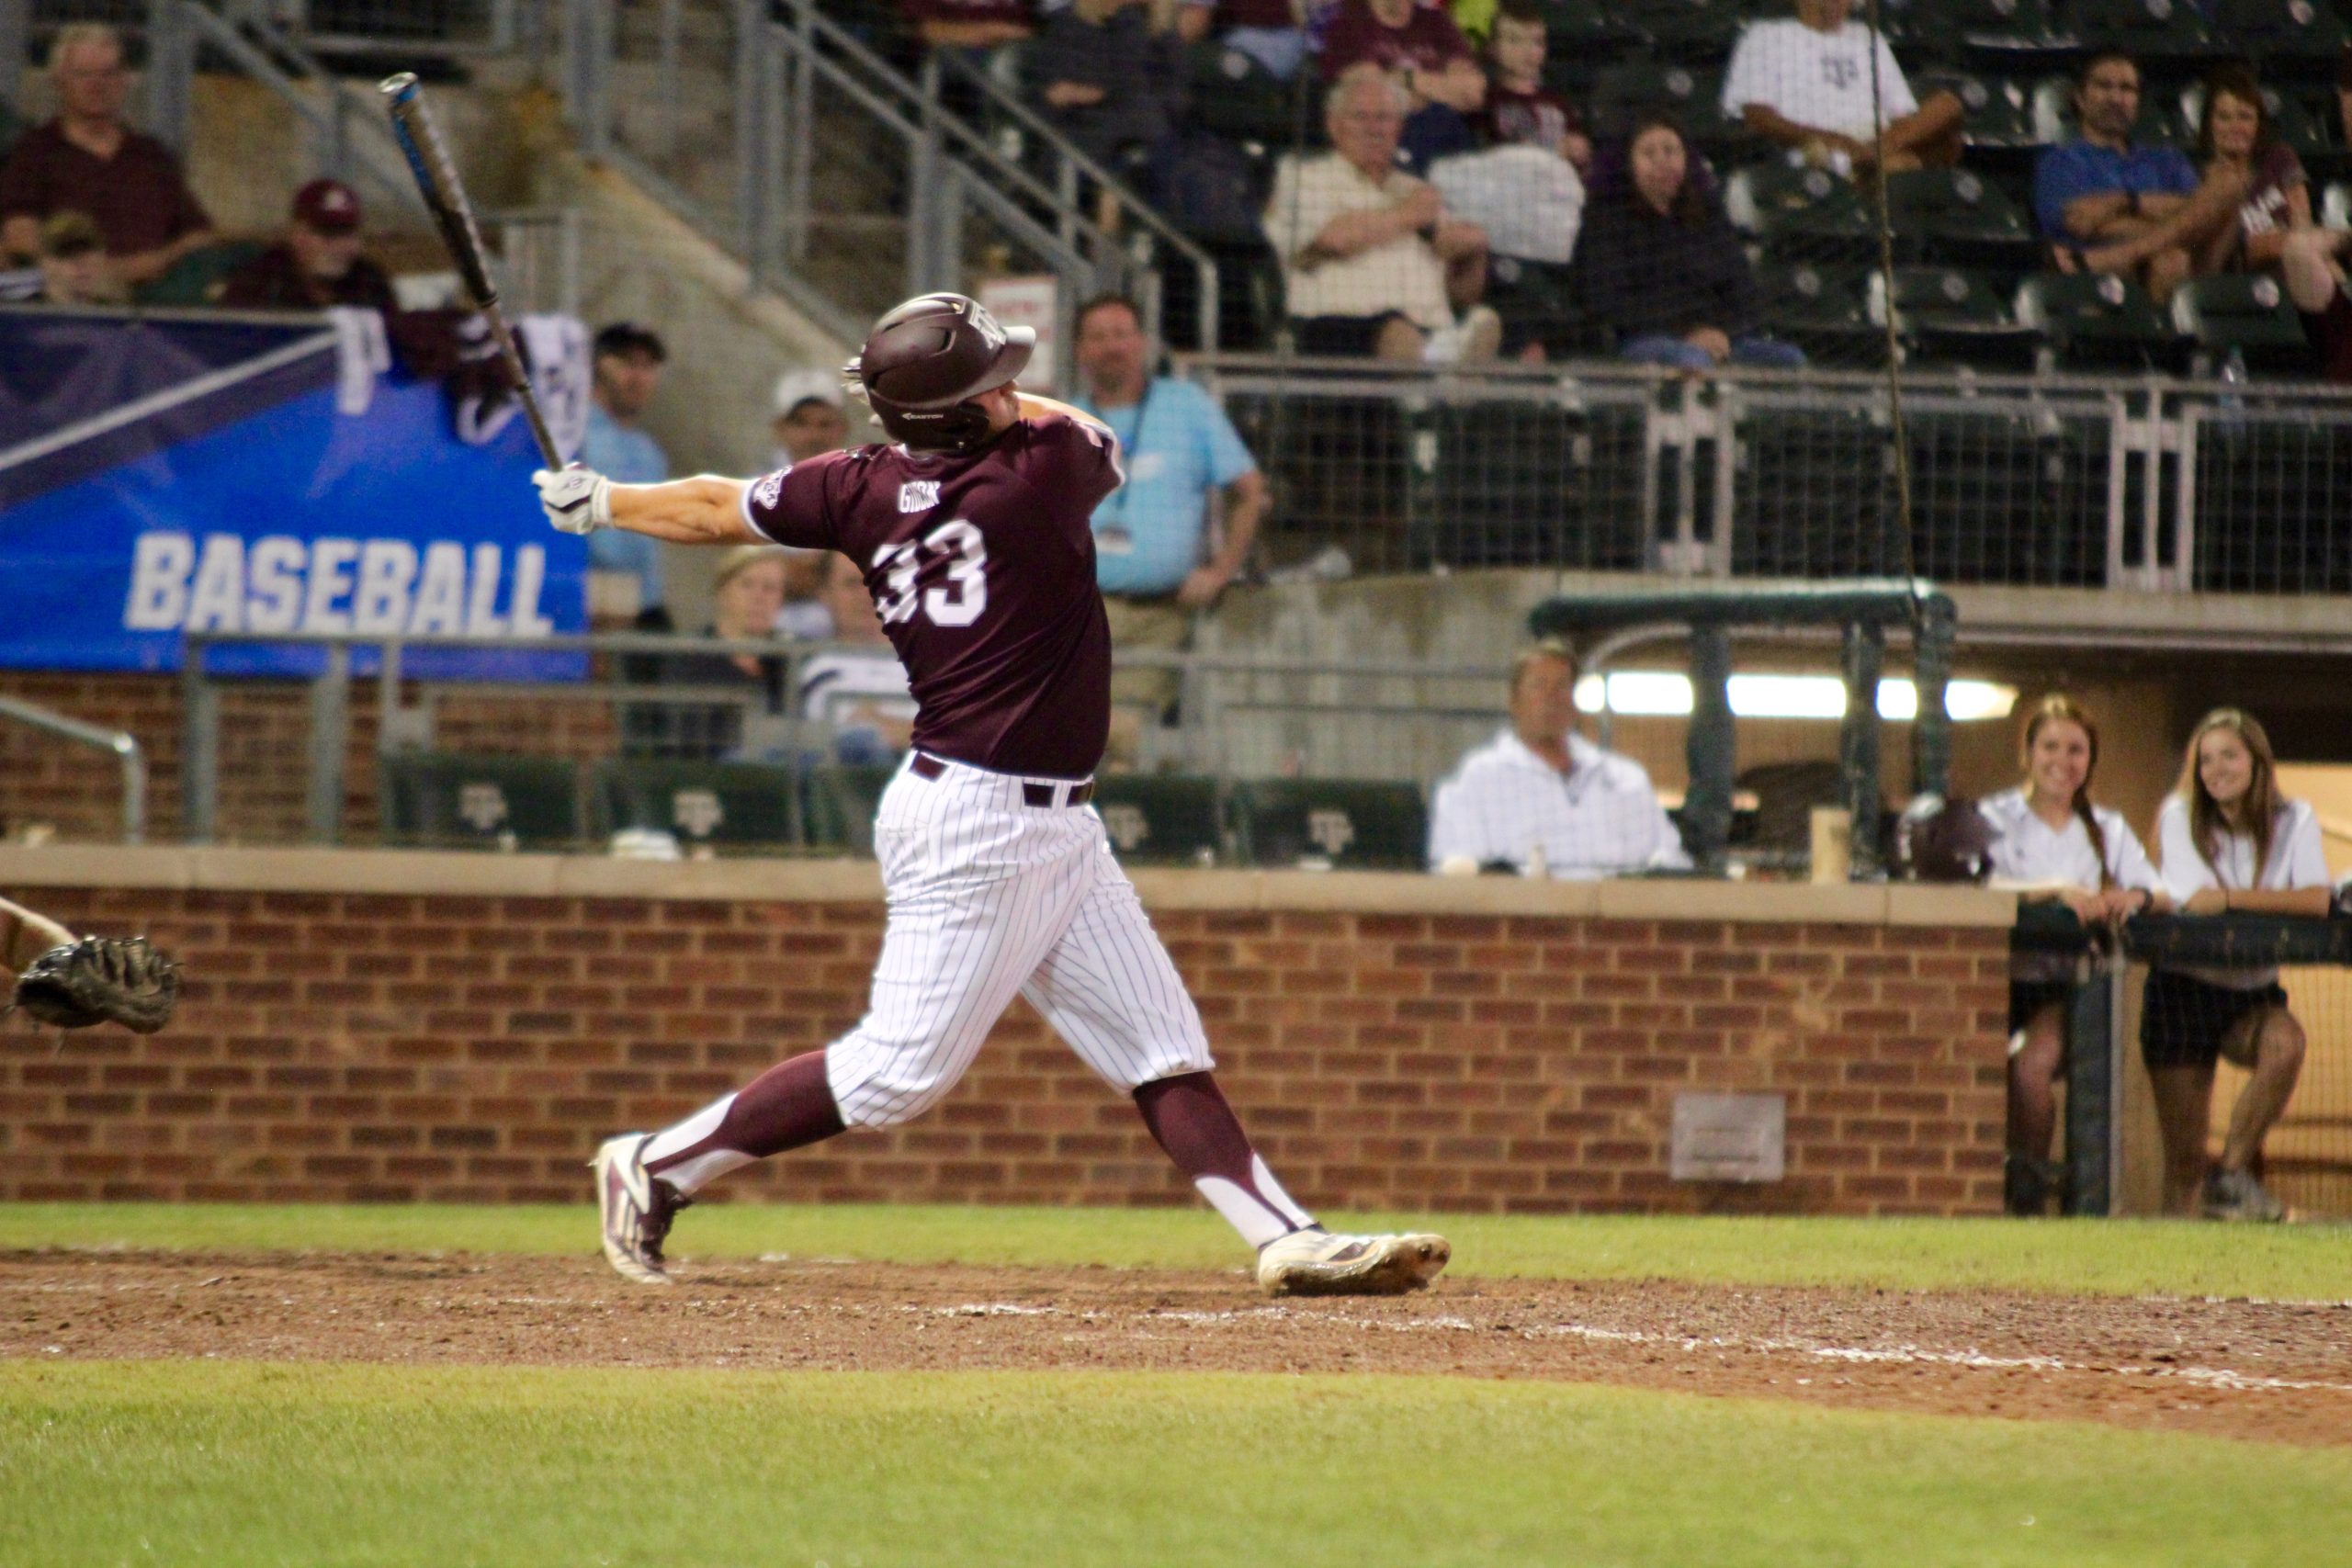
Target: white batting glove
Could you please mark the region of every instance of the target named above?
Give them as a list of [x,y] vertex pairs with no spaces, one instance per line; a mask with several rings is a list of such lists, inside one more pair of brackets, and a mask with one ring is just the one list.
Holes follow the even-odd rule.
[[552,528],[582,536],[612,523],[610,505],[611,482],[606,477],[573,464],[559,471],[538,469],[532,476],[545,514]]

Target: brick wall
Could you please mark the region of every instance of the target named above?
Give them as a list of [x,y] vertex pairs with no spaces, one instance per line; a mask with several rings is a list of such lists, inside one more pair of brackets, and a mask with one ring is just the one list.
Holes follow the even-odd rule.
[[[1204,1012],[1227,1088],[1271,1161],[1302,1200],[1336,1208],[1988,1213],[1999,1206],[2005,941],[1997,926],[1378,910],[1382,902],[1429,903],[1432,880],[1178,873],[1139,878],[1160,931]],[[780,903],[771,898],[244,891],[59,885],[35,900],[77,929],[144,929],[188,962],[186,1007],[164,1034],[37,1032],[20,1020],[0,1025],[0,1199],[585,1201],[584,1161],[602,1134],[666,1122],[854,1024],[879,942],[882,908],[870,893]],[[1091,1077],[1023,1004],[1016,1004],[964,1083],[925,1120],[885,1134],[860,1133],[729,1179],[732,1195],[803,1199],[1148,1203],[1192,1202],[1128,1106]],[[1788,1095],[1789,1179],[1755,1188],[1674,1183],[1665,1170],[1672,1095],[1682,1089],[1776,1089]],[[1268,886],[1346,894],[1356,908],[1256,908]],[[1743,889],[1689,887],[1682,902],[1737,914]],[[605,880],[678,870],[571,863]]]

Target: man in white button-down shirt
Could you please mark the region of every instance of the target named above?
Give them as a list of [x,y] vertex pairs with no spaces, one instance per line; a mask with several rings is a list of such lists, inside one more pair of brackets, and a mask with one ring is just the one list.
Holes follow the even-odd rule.
[[1564,641],[1545,641],[1522,651],[1515,664],[1510,691],[1510,723],[1492,742],[1471,752],[1435,792],[1429,854],[1433,869],[1464,870],[1507,863],[1523,874],[1586,879],[1652,869],[1689,870],[1692,863],[1642,766],[1575,734],[1576,650]]

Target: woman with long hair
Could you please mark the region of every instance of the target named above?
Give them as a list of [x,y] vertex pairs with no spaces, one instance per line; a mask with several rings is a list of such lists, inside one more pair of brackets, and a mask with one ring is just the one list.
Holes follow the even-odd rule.
[[[2135,913],[2170,907],[2154,867],[2121,814],[2093,803],[2091,790],[2098,752],[2098,732],[2086,712],[2070,697],[2053,694],[2033,705],[2024,728],[2021,784],[1980,801],[1977,808],[1996,836],[1989,853],[1996,881],[2021,886],[2027,898],[2046,897],[2064,903],[2086,926],[2110,926]],[[2005,1197],[2011,1213],[2040,1214],[2056,1179],[2049,1161],[2055,1122],[2054,1082],[2064,1063],[2065,1010],[2073,960],[2065,954],[2013,953],[2009,1000],[2009,1082]]]
[[2233,220],[2221,226],[2199,254],[2197,270],[2201,274],[2269,271],[2278,266],[2290,232],[2313,226],[2308,176],[2297,154],[2278,138],[2258,82],[2245,67],[2234,66],[2217,71],[2207,80],[2197,149],[2199,168],[2210,179],[2226,174],[2244,179],[2245,194]]
[[[2211,1217],[2276,1221],[2284,1208],[2259,1182],[2252,1169],[2265,1135],[2285,1109],[2300,1073],[2306,1040],[2274,967],[2151,969],[2145,987],[2141,1043],[2153,1084],[2165,1152],[2164,1211],[2188,1214],[2199,1202]],[[2160,810],[2158,833],[2165,884],[2185,914],[2255,913],[2322,917],[2330,911],[2331,881],[2315,814],[2307,804],[2279,796],[2273,752],[2261,724],[2241,709],[2221,708],[2207,715],[2191,734],[2178,786]],[[2208,1134],[2216,1061],[2223,1055],[2252,1073],[2233,1108],[2219,1164],[2208,1170]]]
[[1600,182],[1599,194],[1587,207],[1574,260],[1588,312],[1613,331],[1622,357],[1701,374],[1726,363],[1782,368],[1801,367],[1805,358],[1796,345],[1773,339],[1764,329],[1750,265],[1704,171],[1675,121],[1662,115],[1637,118],[1624,149],[1623,172]]

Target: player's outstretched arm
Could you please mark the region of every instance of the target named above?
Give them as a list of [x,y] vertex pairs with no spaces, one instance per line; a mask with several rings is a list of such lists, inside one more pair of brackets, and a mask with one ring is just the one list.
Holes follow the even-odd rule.
[[670,542],[693,545],[732,545],[764,541],[746,522],[742,506],[746,481],[706,475],[658,484],[623,484],[576,465],[559,471],[540,469],[532,476],[547,519],[557,530],[582,536],[608,525]]

